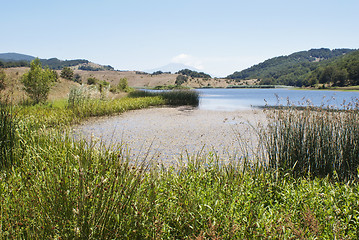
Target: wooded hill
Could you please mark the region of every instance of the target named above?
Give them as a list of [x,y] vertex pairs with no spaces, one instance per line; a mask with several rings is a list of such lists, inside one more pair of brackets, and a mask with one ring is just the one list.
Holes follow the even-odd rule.
[[[83,70],[91,71],[108,70],[114,70],[114,68],[110,66],[104,66],[96,64],[93,64],[89,61],[84,59],[68,60],[60,60],[56,58],[52,58],[48,59],[40,59],[42,66],[47,67],[54,70],[60,70],[66,67],[71,67],[78,66],[78,69]],[[31,61],[35,59],[35,57],[27,55],[15,53],[4,53],[0,55],[0,67],[4,68],[19,67],[29,67]]]
[[318,83],[329,84],[338,86],[355,85],[359,84],[358,71],[359,73],[359,52],[352,49],[336,49],[332,50],[323,48],[321,49],[312,49],[308,51],[303,51],[291,54],[291,55],[272,58],[242,71],[231,74],[227,78],[239,81],[249,79],[260,79],[260,84],[265,85],[281,85],[296,86],[300,87],[305,86],[313,86]]

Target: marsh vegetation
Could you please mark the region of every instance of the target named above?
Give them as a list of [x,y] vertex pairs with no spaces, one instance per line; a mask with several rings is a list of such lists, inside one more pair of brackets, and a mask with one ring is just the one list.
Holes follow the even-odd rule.
[[255,239],[264,238],[289,239],[357,239],[359,235],[358,150],[358,108],[345,111],[319,111],[291,109],[268,110],[270,125],[258,129],[262,152],[243,154],[241,163],[220,164],[214,153],[190,155],[183,157],[184,163],[175,168],[157,165],[156,158],[149,156],[147,160],[134,159],[123,145],[107,147],[95,142],[76,141],[70,137],[67,127],[88,117],[116,114],[129,110],[166,104],[183,104],[179,91],[169,98],[167,93],[156,95],[140,92],[132,93],[129,98],[113,100],[95,99],[83,89],[75,89],[70,95],[69,100],[33,106],[12,105],[3,101],[0,111],[1,130],[0,215],[0,238],[9,239],[224,239]]

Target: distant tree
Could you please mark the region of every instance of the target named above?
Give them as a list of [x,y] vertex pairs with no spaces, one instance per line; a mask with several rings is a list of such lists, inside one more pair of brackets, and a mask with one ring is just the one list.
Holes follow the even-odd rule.
[[51,87],[55,79],[53,72],[49,68],[43,69],[40,60],[37,58],[31,62],[29,72],[23,75],[21,81],[23,83],[25,91],[34,102],[35,104],[46,101]]
[[164,73],[161,71],[157,71],[155,72],[154,72],[150,75],[160,75]]
[[319,82],[322,83],[328,83],[332,82],[333,76],[335,70],[333,66],[328,66],[324,68],[321,73],[319,77]]
[[351,81],[353,85],[359,85],[359,58],[355,61],[351,61],[348,66],[348,76]]
[[81,84],[82,83],[81,76],[77,73],[73,75],[73,81]]
[[346,69],[335,69],[335,70],[332,77],[333,77],[333,85],[336,86],[342,87],[346,85],[346,82],[348,78],[348,73]]
[[93,67],[89,65],[82,65],[84,66],[81,66],[77,69],[81,70],[88,71],[99,71],[104,69],[97,67]]
[[2,69],[0,69],[0,91],[5,89],[6,85],[5,84],[6,74],[4,70]]
[[188,81],[188,77],[183,75],[178,75],[176,78],[175,84],[179,86]]
[[64,67],[61,72],[60,76],[63,78],[64,78],[68,80],[72,80],[74,75],[74,71],[69,67]]

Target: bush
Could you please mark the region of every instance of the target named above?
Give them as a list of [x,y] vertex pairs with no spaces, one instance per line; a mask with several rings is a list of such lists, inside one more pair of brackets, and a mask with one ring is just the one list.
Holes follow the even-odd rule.
[[94,77],[91,77],[87,79],[87,84],[90,85],[96,85],[97,84],[99,80]]

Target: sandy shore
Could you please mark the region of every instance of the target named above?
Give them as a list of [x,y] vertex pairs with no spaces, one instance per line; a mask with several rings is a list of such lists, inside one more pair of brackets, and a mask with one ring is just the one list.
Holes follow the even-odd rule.
[[254,146],[256,142],[256,136],[254,128],[259,123],[264,123],[266,119],[265,113],[261,110],[219,111],[200,110],[187,107],[172,108],[166,107],[164,108],[152,108],[127,112],[118,116],[95,119],[92,119],[78,126],[74,129],[75,135],[80,135],[87,139],[94,138],[101,139],[106,145],[121,143],[131,152],[129,153],[140,159],[144,158],[149,151],[149,159],[153,157],[158,161],[167,164],[175,164],[182,153],[184,155],[188,154],[193,155],[202,151],[206,153],[210,152],[217,155],[220,159],[228,161],[229,159],[238,160],[242,152],[243,144],[250,147]]

